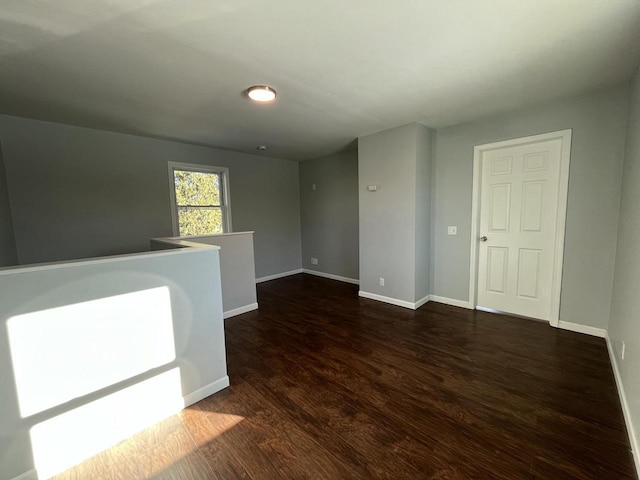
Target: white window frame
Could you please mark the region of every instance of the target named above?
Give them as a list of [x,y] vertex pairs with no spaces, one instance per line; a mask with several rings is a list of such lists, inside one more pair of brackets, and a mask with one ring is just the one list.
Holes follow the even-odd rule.
[[229,179],[229,169],[225,167],[210,166],[206,165],[177,162],[168,162],[168,173],[172,219],[173,236],[180,236],[179,230],[178,207],[176,200],[175,189],[175,180],[174,171],[178,170],[207,173],[219,174],[221,178],[220,186],[221,192],[220,191],[223,233],[232,233],[232,228],[231,213]]

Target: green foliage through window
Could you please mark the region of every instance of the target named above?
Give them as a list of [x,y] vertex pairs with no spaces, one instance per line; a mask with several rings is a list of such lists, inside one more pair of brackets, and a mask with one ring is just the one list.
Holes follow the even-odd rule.
[[216,234],[224,232],[223,222],[221,182],[221,174],[217,173],[202,172],[174,169],[175,197],[178,210],[179,236]]

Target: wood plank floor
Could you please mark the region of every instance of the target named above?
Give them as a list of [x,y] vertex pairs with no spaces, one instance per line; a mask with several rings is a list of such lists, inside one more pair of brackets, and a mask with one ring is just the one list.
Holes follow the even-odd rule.
[[84,479],[336,479],[377,478],[400,479],[628,479],[637,478],[606,346],[604,340],[552,328],[543,323],[429,303],[416,312],[357,297],[357,286],[302,274],[258,285],[260,310],[226,320],[226,336],[231,387],[58,476],[57,480]]

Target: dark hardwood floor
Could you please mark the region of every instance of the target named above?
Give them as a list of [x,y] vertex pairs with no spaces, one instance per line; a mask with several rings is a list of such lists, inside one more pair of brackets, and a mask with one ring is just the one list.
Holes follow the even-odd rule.
[[260,310],[226,320],[226,336],[231,387],[196,404],[181,413],[62,474],[57,479],[299,479],[378,478],[401,479],[633,479],[636,475],[615,383],[604,340],[548,327],[544,323],[428,303],[416,312],[357,297],[357,286],[302,274],[258,285]]

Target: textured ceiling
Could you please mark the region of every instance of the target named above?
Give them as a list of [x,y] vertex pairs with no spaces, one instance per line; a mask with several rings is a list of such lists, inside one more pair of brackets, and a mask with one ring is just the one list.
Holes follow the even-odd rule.
[[[394,2],[377,0],[203,0],[3,0],[0,4],[0,113],[197,143],[256,153],[256,145],[269,145],[268,155],[298,160],[325,155],[342,149],[359,136],[412,122],[438,128],[563,95],[583,92],[628,80],[640,56],[640,2],[636,0],[403,0]],[[271,105],[254,105],[241,95],[248,86],[264,82],[278,89],[278,101]]]

